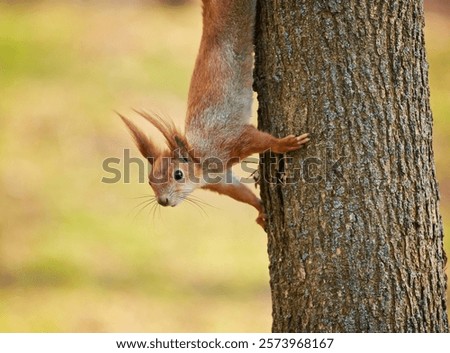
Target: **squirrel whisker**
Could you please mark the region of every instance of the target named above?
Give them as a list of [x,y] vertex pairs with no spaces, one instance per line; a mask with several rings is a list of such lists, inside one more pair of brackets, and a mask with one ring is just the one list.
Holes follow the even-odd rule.
[[132,198],[133,199],[145,199],[143,198],[150,199],[154,199],[157,197],[153,195],[148,194],[150,195],[145,195]]
[[186,201],[190,204],[195,206],[200,210],[203,212],[200,212],[206,216],[208,216],[208,215],[204,208],[194,200],[193,200],[189,198],[185,198],[184,200]]
[[135,216],[136,219],[144,209],[145,210],[148,207],[152,205],[158,204],[156,202],[156,200],[147,200],[143,202],[136,206],[135,206],[133,210],[139,207],[140,207]]

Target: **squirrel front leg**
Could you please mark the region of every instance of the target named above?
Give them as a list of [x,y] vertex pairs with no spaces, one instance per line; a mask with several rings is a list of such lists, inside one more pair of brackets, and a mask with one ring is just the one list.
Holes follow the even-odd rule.
[[245,125],[245,126],[234,147],[231,155],[235,158],[237,157],[241,160],[254,153],[261,153],[265,151],[270,150],[275,153],[284,153],[296,150],[300,148],[310,140],[308,132],[299,136],[291,135],[281,138],[277,138],[265,132],[260,131],[251,125]]
[[209,190],[214,191],[220,194],[226,195],[236,200],[250,205],[256,208],[259,213],[256,222],[265,229],[266,216],[261,201],[248,187],[243,184],[233,176],[231,181],[229,182],[224,181],[220,183],[208,184],[202,188]]

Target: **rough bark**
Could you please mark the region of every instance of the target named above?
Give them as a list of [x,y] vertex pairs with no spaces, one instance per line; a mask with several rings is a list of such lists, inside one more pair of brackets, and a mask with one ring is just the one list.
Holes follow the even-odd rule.
[[432,150],[432,118],[429,102],[428,67],[425,55],[423,2],[415,0],[284,0],[280,1],[259,1],[257,14],[255,88],[259,96],[259,128],[278,136],[311,132],[312,140],[307,148],[286,157],[265,155],[261,165],[261,194],[268,216],[268,247],[273,307],[273,332],[447,332],[445,258],[443,247],[443,230],[438,208],[438,194]]

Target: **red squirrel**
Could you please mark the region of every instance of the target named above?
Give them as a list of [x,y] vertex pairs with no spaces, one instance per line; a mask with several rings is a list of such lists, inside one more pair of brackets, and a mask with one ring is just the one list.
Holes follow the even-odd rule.
[[252,154],[270,150],[276,153],[284,153],[296,150],[309,141],[308,134],[278,138],[257,129],[248,122],[251,116],[253,72],[253,43],[256,0],[203,0],[203,31],[200,47],[190,85],[184,134],[172,124],[152,114],[138,112],[161,132],[165,138],[168,147],[162,148],[154,144],[151,139],[124,116],[120,116],[130,131],[141,154],[148,159],[152,166],[149,181],[159,204],[163,206],[176,206],[197,188],[208,189],[253,206],[258,210],[257,223],[264,227],[266,218],[260,199],[232,173],[231,167]]

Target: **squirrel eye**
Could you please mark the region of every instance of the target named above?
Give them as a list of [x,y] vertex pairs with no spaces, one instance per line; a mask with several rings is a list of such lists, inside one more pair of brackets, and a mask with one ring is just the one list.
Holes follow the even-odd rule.
[[177,181],[179,181],[184,178],[182,177],[184,176],[182,171],[180,170],[176,170],[174,173],[174,179]]

